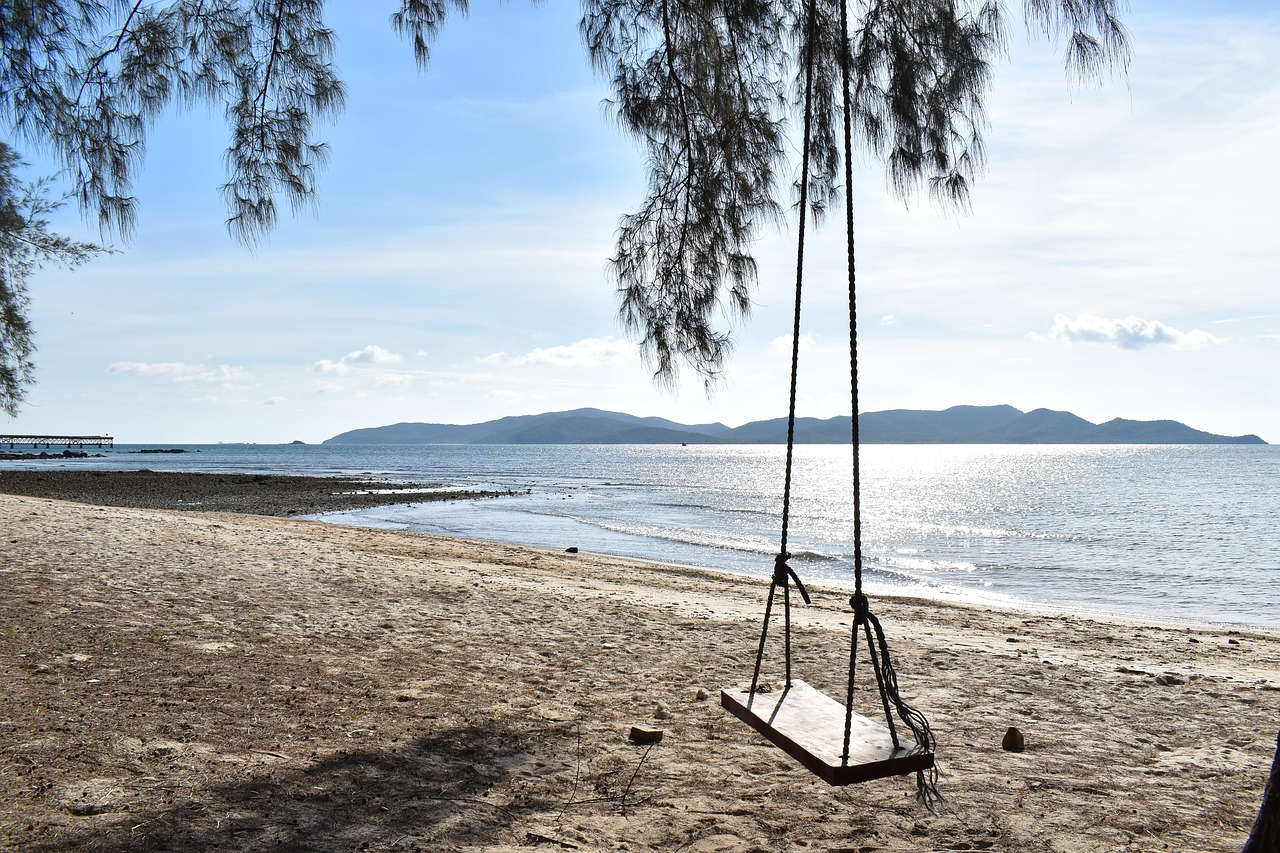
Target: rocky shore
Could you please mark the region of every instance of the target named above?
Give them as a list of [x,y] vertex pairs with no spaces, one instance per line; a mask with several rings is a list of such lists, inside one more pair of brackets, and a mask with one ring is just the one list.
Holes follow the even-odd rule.
[[59,499],[103,506],[231,512],[272,516],[308,515],[393,504],[498,497],[510,492],[442,490],[439,484],[401,483],[346,478],[228,473],[201,473],[136,471],[0,470],[0,493]]

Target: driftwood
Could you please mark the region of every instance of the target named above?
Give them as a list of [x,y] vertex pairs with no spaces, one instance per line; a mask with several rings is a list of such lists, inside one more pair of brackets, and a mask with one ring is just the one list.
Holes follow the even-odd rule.
[[1248,841],[1243,849],[1242,853],[1275,853],[1280,850],[1280,733],[1277,737],[1277,750],[1258,816]]

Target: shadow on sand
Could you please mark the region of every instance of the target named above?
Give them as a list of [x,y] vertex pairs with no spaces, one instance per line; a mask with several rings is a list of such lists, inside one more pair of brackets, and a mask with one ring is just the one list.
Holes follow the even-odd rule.
[[[253,775],[231,784],[220,782],[179,791],[172,806],[161,810],[99,816],[105,823],[96,828],[62,835],[55,845],[33,844],[28,851],[131,851],[342,851],[366,849],[435,850],[457,845],[501,839],[521,814],[545,804],[536,798],[547,786],[530,784],[519,802],[512,799],[509,787],[500,798],[485,799],[497,781],[534,772],[535,758],[526,751],[530,732],[498,721],[491,724],[469,724],[416,739],[402,749],[341,751],[304,768],[257,768]],[[543,746],[568,734],[542,729],[537,736]]]

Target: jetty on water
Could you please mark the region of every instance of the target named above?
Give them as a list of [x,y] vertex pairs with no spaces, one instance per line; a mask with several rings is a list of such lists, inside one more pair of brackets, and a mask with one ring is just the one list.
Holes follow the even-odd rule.
[[113,448],[114,440],[112,436],[69,436],[0,434],[0,446],[6,445],[10,449],[29,446],[33,448],[51,448],[56,446],[69,448],[99,447]]

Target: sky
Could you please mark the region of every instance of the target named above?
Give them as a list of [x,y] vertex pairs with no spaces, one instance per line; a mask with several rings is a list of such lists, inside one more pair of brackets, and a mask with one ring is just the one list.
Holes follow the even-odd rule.
[[[763,232],[755,248],[761,274],[751,319],[732,323],[735,345],[722,386],[712,396],[688,373],[675,392],[657,386],[617,318],[617,299],[606,269],[620,217],[639,206],[645,187],[642,152],[607,116],[607,89],[591,72],[579,39],[575,4],[482,3],[444,28],[425,73],[386,22],[394,4],[331,3],[327,18],[339,37],[337,66],[348,87],[347,109],[318,135],[332,148],[316,207],[282,218],[269,240],[251,251],[229,238],[219,192],[227,134],[218,115],[200,109],[159,119],[134,189],[141,210],[135,238],[77,270],[43,269],[29,281],[38,378],[16,420],[0,418],[3,433],[110,434],[120,443],[318,442],[347,430],[402,422],[465,423],[588,406],[691,423],[741,423],[786,415],[795,255],[794,222]],[[856,173],[860,410],[1003,404],[1070,411],[1091,421],[1173,419],[1210,432],[1280,440],[1280,231],[1275,200],[1280,197],[1280,8],[1271,0],[1132,0],[1125,17],[1135,51],[1128,74],[1099,86],[1070,83],[1059,50],[1017,23],[989,96],[988,170],[975,187],[970,215],[944,214],[923,198],[906,207],[887,193],[882,168],[863,157]],[[809,237],[798,413],[823,418],[850,412],[843,247],[838,225]],[[77,211],[68,208],[54,225],[81,239],[100,239]],[[26,149],[30,178],[52,168]]]

